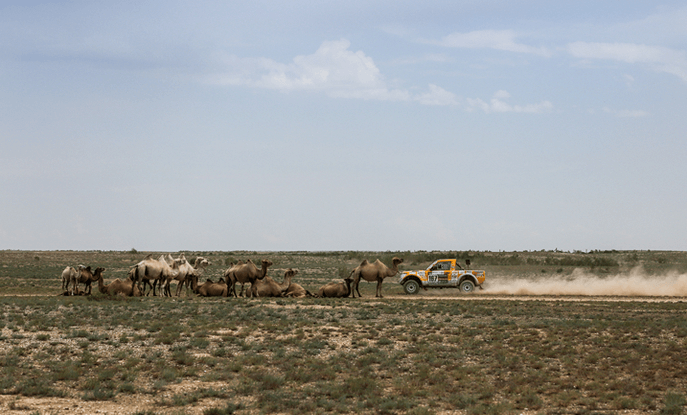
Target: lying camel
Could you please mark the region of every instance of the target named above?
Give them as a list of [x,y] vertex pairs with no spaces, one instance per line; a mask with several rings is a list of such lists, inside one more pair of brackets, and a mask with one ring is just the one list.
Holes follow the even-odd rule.
[[109,296],[116,295],[133,296],[137,297],[142,296],[142,294],[138,287],[131,278],[127,278],[124,280],[116,279],[109,284],[105,284],[101,273],[99,280],[98,281],[98,288],[101,293],[111,295]]
[[284,296],[288,297],[297,298],[309,297],[313,297],[314,295],[305,289],[299,284],[291,282],[291,280],[298,272],[298,270],[288,269],[285,275],[285,281],[288,277],[290,284],[288,288],[284,294]]
[[266,276],[252,284],[250,294],[254,297],[282,297],[289,288],[291,284],[291,280],[294,274],[294,270],[288,270],[285,274],[283,282],[280,284],[275,281],[270,277]]
[[197,278],[192,278],[191,283],[193,292],[203,297],[227,297],[229,292],[228,286],[223,279],[216,283],[209,279],[205,280],[207,281],[201,285],[197,285]]
[[361,297],[359,290],[359,283],[361,278],[371,282],[377,281],[376,292],[376,297],[382,298],[381,287],[384,278],[392,277],[399,272],[398,265],[403,262],[403,259],[395,257],[392,260],[392,266],[390,269],[378,259],[373,263],[371,265],[367,260],[363,260],[361,264],[352,271],[349,277],[353,276],[353,289],[352,293],[354,298],[357,291],[359,297]]
[[354,279],[348,277],[341,281],[332,281],[326,284],[319,289],[318,294],[319,297],[331,297],[340,298],[349,297],[351,290],[351,284]]
[[79,292],[78,291],[78,283],[84,283],[87,290],[86,296],[91,294],[91,283],[98,280],[100,278],[100,274],[106,269],[101,267],[96,268],[95,273],[92,272],[90,266],[87,267],[80,267],[80,269],[76,276],[71,279],[72,290],[71,291],[73,296],[75,291]]
[[272,265],[271,261],[264,259],[261,262],[261,269],[258,269],[256,265],[250,259],[245,263],[240,263],[233,266],[226,271],[224,275],[225,279],[230,287],[233,296],[236,297],[235,286],[238,281],[242,286],[239,295],[242,295],[244,290],[244,283],[251,282],[251,293],[253,297],[257,296],[255,282],[264,278],[267,274],[268,267]]

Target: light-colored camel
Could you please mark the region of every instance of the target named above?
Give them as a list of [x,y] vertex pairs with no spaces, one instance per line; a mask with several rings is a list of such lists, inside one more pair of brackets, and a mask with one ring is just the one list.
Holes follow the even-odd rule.
[[[67,290],[72,280],[72,279],[76,279],[78,272],[76,268],[69,266],[67,266],[62,272],[61,276],[62,280],[62,290]],[[83,265],[79,265],[79,269],[85,266],[83,266]]]
[[268,267],[272,265],[272,262],[266,259],[262,259],[260,270],[250,259],[245,263],[233,266],[225,272],[225,279],[230,287],[233,296],[236,296],[235,288],[236,282],[241,283],[241,290],[239,295],[242,295],[244,290],[244,284],[250,282],[251,284],[251,292],[252,296],[256,297],[256,291],[255,282],[264,278],[267,274]]
[[[138,284],[142,293],[149,295],[149,290],[146,294],[146,285],[151,285],[154,297],[155,295],[155,282],[160,282],[161,294],[163,296],[162,287],[162,283],[175,277],[178,272],[178,269],[174,269],[174,262],[171,267],[163,254],[157,259],[153,259],[151,254],[134,266],[130,272],[133,276],[133,280]],[[155,281],[152,285],[148,283],[151,280]],[[143,288],[140,287],[143,283]]]
[[91,283],[98,280],[100,274],[106,269],[101,267],[96,268],[95,273],[91,271],[91,267],[89,266],[87,267],[78,267],[80,268],[75,277],[72,277],[71,282],[72,287],[71,291],[74,296],[74,291],[78,292],[78,284],[82,283],[85,284],[85,292],[87,289],[86,295],[91,295]]
[[104,280],[102,274],[98,280],[98,288],[101,293],[110,295],[110,296],[114,295],[133,296],[137,297],[142,296],[142,294],[138,287],[131,278],[127,278],[123,280],[117,278],[108,284],[104,284]]
[[361,297],[358,287],[361,278],[367,281],[372,282],[376,281],[377,283],[375,296],[381,298],[381,286],[384,278],[392,277],[399,272],[398,265],[403,262],[403,259],[395,257],[392,260],[392,266],[390,269],[378,259],[373,263],[371,265],[367,260],[363,260],[361,264],[352,271],[350,275],[353,277],[353,287],[352,294],[354,298],[357,291],[358,296]]
[[[180,296],[183,285],[189,286],[193,277],[199,278],[205,270],[211,263],[206,259],[202,257],[197,257],[192,265],[188,262],[183,253],[176,259],[174,259],[174,263],[178,271],[177,275],[172,279],[178,281],[176,292],[176,297]],[[171,291],[170,284],[172,280],[170,280],[165,283],[165,294],[169,294],[171,297]]]
[[196,276],[193,276],[191,282],[193,292],[203,297],[227,297],[229,290],[228,286],[223,279],[216,283],[209,279],[205,280],[207,281],[201,285],[198,285]]
[[298,283],[291,282],[292,278],[297,274],[298,274],[298,270],[288,269],[285,275],[285,281],[288,277],[290,284],[288,288],[284,294],[284,296],[288,297],[297,298],[309,297],[313,297],[312,293],[305,289]]
[[251,296],[256,297],[283,297],[291,284],[291,280],[294,274],[294,270],[287,270],[284,275],[284,279],[282,283],[278,283],[268,276],[254,282],[251,287]]
[[350,277],[348,277],[343,280],[333,281],[326,284],[319,289],[318,294],[319,297],[327,297],[342,298],[349,297],[351,290],[351,284],[354,280]]

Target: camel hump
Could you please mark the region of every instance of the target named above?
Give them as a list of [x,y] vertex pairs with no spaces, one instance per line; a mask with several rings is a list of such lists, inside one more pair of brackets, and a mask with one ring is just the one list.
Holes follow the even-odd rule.
[[366,259],[365,259],[361,262],[360,266],[362,266],[369,265],[369,261]]

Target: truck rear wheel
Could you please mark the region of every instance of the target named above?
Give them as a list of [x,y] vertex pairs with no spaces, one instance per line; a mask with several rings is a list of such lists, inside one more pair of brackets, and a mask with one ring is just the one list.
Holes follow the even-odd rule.
[[470,293],[474,291],[474,287],[475,287],[473,282],[469,280],[464,280],[464,281],[460,283],[460,291],[463,293]]
[[403,284],[404,290],[407,294],[417,294],[420,288],[420,287],[417,281],[413,280],[410,280]]

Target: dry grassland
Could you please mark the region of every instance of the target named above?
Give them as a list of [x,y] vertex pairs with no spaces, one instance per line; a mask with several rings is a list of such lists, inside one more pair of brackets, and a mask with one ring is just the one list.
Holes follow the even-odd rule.
[[[198,298],[188,295],[177,298],[109,298],[98,293],[88,297],[60,297],[60,272],[67,265],[105,266],[105,281],[124,277],[129,266],[148,254],[131,252],[35,252],[1,251],[0,256],[0,344],[0,414],[255,414],[259,413],[480,414],[522,413],[531,414],[678,414],[684,411],[687,382],[687,308],[681,288],[687,261],[684,253],[619,252],[586,254],[544,253],[463,253],[488,272],[488,283],[477,295],[461,296],[457,290],[424,291],[413,297],[405,296],[394,278],[384,282],[385,299],[374,299],[374,284],[361,284],[362,299],[292,299]],[[268,273],[278,280],[287,267],[300,269],[296,281],[311,291],[352,268],[362,259],[389,258],[403,253],[297,253],[195,252],[185,256],[202,255],[214,262],[206,276],[216,279],[230,260],[267,257],[275,263]],[[404,269],[421,267],[449,253],[405,253]],[[591,257],[593,266],[580,266]],[[659,284],[663,291],[650,291]]]

